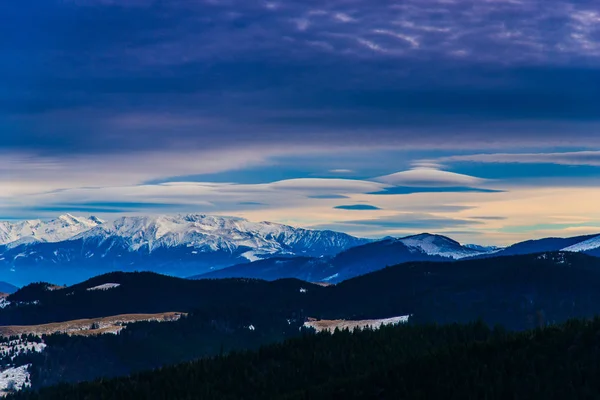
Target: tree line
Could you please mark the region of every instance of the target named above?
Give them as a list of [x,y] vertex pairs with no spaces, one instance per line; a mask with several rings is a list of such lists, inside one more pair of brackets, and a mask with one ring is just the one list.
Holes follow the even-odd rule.
[[491,328],[481,321],[465,324],[388,326],[378,330],[366,330],[358,332],[340,331],[333,333],[304,333],[302,337],[262,347],[255,351],[239,351],[120,378],[75,384],[65,384],[35,392],[25,392],[9,397],[13,399],[120,399],[143,398],[178,400],[191,399],[283,399],[289,400],[342,398],[349,399],[377,398],[382,399],[525,399],[538,398],[553,399],[598,398],[600,394],[600,318],[590,320],[571,320],[563,324],[517,333],[499,327]]

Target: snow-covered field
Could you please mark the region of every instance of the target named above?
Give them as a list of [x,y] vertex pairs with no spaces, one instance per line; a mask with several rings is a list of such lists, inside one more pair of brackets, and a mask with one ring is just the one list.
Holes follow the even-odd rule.
[[[3,397],[12,392],[31,386],[30,379],[30,375],[28,371],[29,365],[15,365],[13,364],[0,370],[0,397]],[[2,356],[4,366],[11,363],[18,354],[24,354],[34,352],[43,352],[47,344],[28,341],[20,338],[3,343],[0,343],[0,356]]]
[[329,331],[333,332],[336,329],[342,330],[347,329],[351,330],[362,329],[369,327],[377,329],[384,325],[395,325],[401,323],[406,323],[409,318],[408,314],[407,316],[402,316],[383,319],[361,320],[317,320],[305,322],[304,326],[308,328],[314,328],[317,332],[325,331]]
[[0,397],[4,397],[12,391],[17,391],[31,386],[30,381],[30,375],[28,371],[29,365],[24,365],[19,367],[11,368],[6,369],[0,372]]

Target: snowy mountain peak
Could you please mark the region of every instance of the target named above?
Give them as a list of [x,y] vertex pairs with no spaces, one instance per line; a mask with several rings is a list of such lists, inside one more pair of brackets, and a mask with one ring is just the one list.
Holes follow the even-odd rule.
[[201,214],[182,215],[134,216],[121,217],[108,223],[92,217],[88,218],[64,215],[50,221],[30,223],[0,223],[0,243],[5,244],[0,255],[0,266],[28,277],[35,268],[37,280],[40,274],[63,269],[63,279],[73,279],[78,274],[85,276],[94,268],[99,271],[118,270],[148,270],[180,276],[188,276],[245,262],[280,256],[325,257],[335,255],[349,248],[371,242],[338,232],[309,230],[273,223],[258,223],[235,217],[213,216]]
[[77,218],[73,216],[70,214],[65,214],[60,216],[59,215],[58,219],[67,223],[75,224],[78,223]]
[[106,223],[106,221],[99,218],[95,216],[91,216],[87,219],[90,221],[95,223],[99,225],[102,224]]
[[106,222],[94,216],[88,218],[82,217],[77,217],[70,214],[65,214],[58,217],[58,220],[63,222],[64,224],[72,226],[81,226],[92,227]]
[[262,222],[256,223],[239,217],[215,216],[201,214],[122,217],[111,223],[105,223],[73,237],[73,240],[92,240],[100,242],[114,238],[118,238],[127,243],[131,250],[136,251],[143,248],[150,252],[160,248],[169,248],[183,246],[205,252],[210,251],[224,251],[230,253],[241,251],[245,258],[252,260],[273,254],[289,255],[302,254],[333,254],[349,247],[368,242],[342,233],[327,231],[314,231],[273,223]]
[[6,244],[15,246],[20,244],[40,242],[58,242],[66,240],[80,233],[95,227],[104,223],[99,219],[86,218],[80,217],[75,217],[69,214],[64,214],[55,219],[48,221],[36,220],[32,220],[13,222],[0,222],[0,245]]
[[426,233],[410,236],[398,239],[397,240],[409,248],[415,249],[417,251],[421,251],[429,255],[435,255],[454,259],[458,259],[483,254],[485,252],[467,247],[462,245],[456,241],[445,236]]

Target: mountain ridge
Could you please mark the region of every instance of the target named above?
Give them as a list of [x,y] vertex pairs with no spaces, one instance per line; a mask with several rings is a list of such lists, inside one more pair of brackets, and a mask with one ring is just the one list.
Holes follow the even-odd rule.
[[600,257],[600,234],[566,238],[548,238],[525,241],[503,248],[470,244],[464,245],[451,238],[439,234],[423,233],[402,237],[387,237],[381,240],[359,238],[340,232],[299,228],[271,222],[252,222],[243,218],[196,214],[138,216],[124,216],[111,221],[105,221],[93,216],[81,217],[66,214],[48,221],[35,220],[12,222],[0,222],[0,274],[0,278],[21,285],[37,280],[57,280],[60,284],[77,282],[110,271],[151,271],[182,277],[250,277],[270,280],[289,277],[334,283],[390,265],[413,261],[443,261],[556,251],[579,251]]
[[[44,224],[38,220],[3,224],[5,235],[4,244],[0,246],[0,269],[15,282],[24,283],[45,278],[62,279],[60,283],[77,281],[105,272],[121,270],[126,271],[147,270],[181,276],[187,276],[238,264],[246,260],[258,260],[275,256],[319,256],[334,255],[348,248],[372,241],[337,232],[312,230],[268,222],[253,222],[237,217],[212,216],[200,214],[122,217],[110,222],[102,221],[94,217],[88,219],[75,217],[67,214]],[[39,240],[27,240],[34,233]]]
[[343,251],[332,257],[324,259],[307,258],[271,259],[246,263],[197,276],[189,277],[193,279],[246,277],[271,280],[287,277],[292,277],[305,280],[320,281],[335,283],[383,268],[390,265],[416,261],[451,261],[478,256],[486,254],[485,250],[472,249],[462,245],[456,241],[441,235],[425,233],[401,238],[389,238],[353,247]]

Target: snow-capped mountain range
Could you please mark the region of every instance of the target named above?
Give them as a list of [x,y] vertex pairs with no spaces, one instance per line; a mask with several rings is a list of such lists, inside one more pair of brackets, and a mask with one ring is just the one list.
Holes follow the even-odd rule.
[[43,278],[51,272],[50,278],[72,281],[112,270],[150,270],[163,273],[187,276],[244,262],[276,256],[313,256],[317,257],[334,255],[344,250],[370,241],[338,232],[309,230],[268,222],[255,223],[241,218],[201,215],[196,214],[173,216],[146,216],[124,217],[108,222],[95,217],[83,218],[67,214],[46,222],[37,220],[12,223],[4,221],[0,227],[0,277],[12,282]]
[[[447,237],[427,233],[400,238],[385,238],[381,240],[360,239],[340,232],[303,229],[269,222],[252,222],[242,218],[194,214],[173,216],[138,216],[122,217],[112,221],[105,221],[95,217],[78,217],[68,214],[49,221],[36,220],[15,222],[0,222],[0,280],[21,284],[43,280],[61,284],[86,279],[94,275],[117,270],[127,271],[146,270],[179,276],[200,275],[254,261],[259,269],[268,267],[272,276],[287,277],[287,271],[273,273],[277,268],[268,261],[272,259],[303,257],[292,263],[307,277],[337,280],[407,261],[443,261],[482,257],[564,250],[600,255],[600,236],[588,236],[564,239],[552,238],[520,243],[504,249],[474,245],[463,245]],[[291,265],[290,261],[276,265]]]
[[70,239],[82,232],[87,231],[106,222],[96,217],[85,218],[77,217],[67,214],[49,221],[35,220],[20,221],[15,223],[7,222],[0,222],[0,245],[8,245],[15,247],[21,244],[40,242],[57,242]]
[[185,246],[206,251],[234,251],[241,248],[250,250],[243,255],[251,261],[263,255],[276,254],[286,254],[293,255],[300,253],[334,254],[341,249],[368,242],[368,239],[359,239],[339,232],[309,230],[267,222],[254,223],[241,218],[201,215],[122,217],[111,222],[107,222],[95,217],[83,218],[67,214],[46,222],[40,220],[24,221],[14,223],[0,222],[0,244],[13,248],[22,244],[51,243],[80,240],[100,243],[118,238],[127,243],[129,251],[138,251],[143,250],[149,253],[161,248]]

